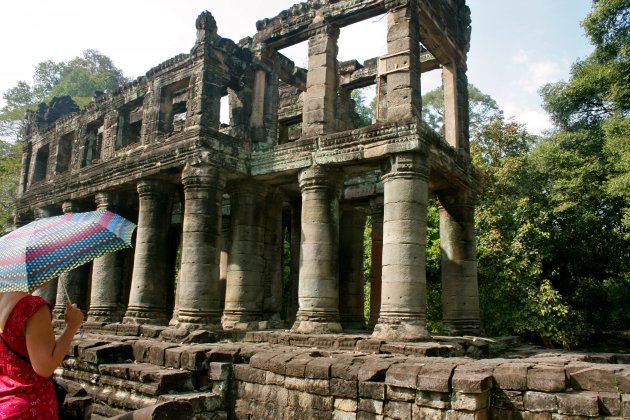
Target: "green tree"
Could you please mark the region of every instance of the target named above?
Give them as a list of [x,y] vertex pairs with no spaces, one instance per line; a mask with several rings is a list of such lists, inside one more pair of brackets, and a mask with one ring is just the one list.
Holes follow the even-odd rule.
[[351,92],[351,98],[354,102],[354,110],[358,117],[358,123],[360,127],[371,125],[373,119],[375,115],[376,99],[374,97],[369,104],[366,104],[366,96],[365,92],[361,89],[356,89]]
[[[502,115],[502,112],[494,99],[490,96],[480,91],[475,85],[468,84],[469,107],[470,127],[471,133],[481,128],[487,121],[496,116]],[[422,110],[423,120],[432,128],[437,132],[443,133],[444,105],[444,94],[443,87],[441,86],[423,95],[422,100]]]
[[0,236],[10,231],[13,224],[13,214],[15,195],[18,185],[22,153],[22,144],[19,142],[15,143],[11,143],[0,140]]
[[571,133],[577,137],[601,137],[603,150],[610,165],[607,182],[605,186],[609,194],[620,197],[625,201],[624,210],[625,214],[624,223],[630,227],[630,147],[627,141],[630,135],[630,47],[630,0],[594,0],[592,12],[586,17],[582,24],[595,49],[591,55],[573,65],[569,81],[546,85],[541,91],[545,102],[545,108],[564,135]]
[[42,102],[47,102],[56,96],[70,95],[81,106],[91,102],[93,91],[112,91],[127,81],[121,70],[115,67],[111,59],[96,50],[88,49],[79,56],[67,62],[54,62],[50,60],[41,62],[35,67],[32,87],[27,81],[20,81],[12,88],[3,93],[3,98],[7,104],[0,110],[0,138],[15,140],[19,139],[25,113],[29,109],[34,110]]

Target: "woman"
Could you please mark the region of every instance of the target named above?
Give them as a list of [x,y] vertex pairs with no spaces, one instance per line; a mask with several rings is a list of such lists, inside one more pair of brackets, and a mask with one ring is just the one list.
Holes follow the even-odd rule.
[[[69,350],[73,338],[83,320],[83,315],[79,309],[68,301],[64,316],[66,324],[62,333],[56,340],[52,326],[51,308],[43,298],[23,292],[0,293],[0,335],[4,341],[0,340],[0,420],[9,419],[58,419],[56,396],[50,378]],[[13,353],[15,352],[31,360],[30,364]]]

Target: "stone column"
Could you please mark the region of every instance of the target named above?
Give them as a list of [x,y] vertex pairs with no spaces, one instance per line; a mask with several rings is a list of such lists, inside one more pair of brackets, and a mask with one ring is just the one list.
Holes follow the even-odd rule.
[[[91,300],[87,320],[90,322],[107,322],[111,323],[120,321],[124,313],[123,292],[123,276],[124,254],[120,252],[116,252],[105,255],[94,260],[92,272]],[[117,194],[108,192],[96,193],[95,200],[97,205],[97,209],[116,211],[119,199]]]
[[[34,210],[33,218],[28,215],[18,215],[15,219],[16,228],[21,227],[36,219],[54,216],[59,214],[59,210],[48,207],[39,207]],[[42,287],[33,292],[34,295],[42,297],[54,308],[56,305],[56,301],[58,281],[58,277],[50,280],[45,287]]]
[[264,319],[274,321],[280,321],[280,313],[282,309],[282,257],[283,251],[282,196],[276,188],[267,195],[266,203],[264,258],[265,263],[264,276],[264,294],[263,307]]
[[469,123],[468,94],[468,83],[465,69],[465,65],[461,67],[453,63],[442,67],[442,76],[444,91],[444,120],[445,138],[450,145],[455,148],[463,151],[469,154],[469,134],[468,127]]
[[[68,297],[73,304],[77,304],[78,308],[84,311],[87,310],[90,284],[90,263],[85,264],[70,271],[63,273],[59,276],[57,291],[56,292],[56,303],[53,312],[53,319],[63,320],[63,315],[65,311],[66,303],[66,295],[63,287],[59,283],[63,283],[68,294]],[[82,211],[75,202],[67,201],[62,204],[62,213],[74,213]]]
[[182,173],[182,181],[184,189],[184,208],[180,271],[177,292],[178,309],[176,319],[176,326],[186,328],[205,328],[216,329],[220,323],[221,311],[221,292],[220,273],[222,196],[225,181],[218,168],[206,165],[194,166],[187,164]]
[[225,305],[225,293],[226,293],[229,252],[231,243],[230,234],[230,215],[226,216],[222,216],[221,229],[221,245],[220,268],[220,277],[221,291],[220,295],[221,301],[221,313],[222,315]]
[[291,201],[290,239],[290,245],[291,263],[290,267],[291,273],[291,283],[289,293],[287,313],[287,321],[294,322],[296,318],[297,311],[299,310],[299,283],[301,236],[301,218],[302,206],[300,200]]
[[220,126],[220,118],[221,98],[227,93],[222,81],[223,67],[222,69],[223,59],[214,44],[220,41],[215,20],[210,12],[204,11],[198,17],[196,21],[197,36],[195,44],[191,50],[191,54],[194,64],[190,84],[191,96],[189,100],[189,106],[185,127],[189,127],[198,125],[207,128],[218,130]]
[[262,320],[262,306],[264,294],[264,287],[263,274],[265,266],[264,256],[265,234],[264,220],[266,187],[249,180],[237,181],[230,185],[229,192],[231,200],[231,245],[228,257],[228,266],[225,305],[222,321],[223,329],[243,329],[256,328],[255,322]]
[[371,274],[370,301],[370,316],[369,325],[373,327],[377,324],[380,312],[382,280],[382,263],[383,241],[383,197],[380,196],[370,200],[372,223],[371,242],[372,240],[371,255]]
[[339,34],[339,29],[324,21],[321,16],[317,16],[310,27],[308,71],[304,99],[302,132],[304,137],[308,137],[331,132],[336,129],[336,111],[338,82],[337,65],[337,41]]
[[456,194],[439,193],[440,242],[442,253],[441,263],[442,283],[442,301],[444,330],[451,335],[477,335],[481,334],[475,241],[474,214],[474,197],[468,193],[460,193]]
[[387,102],[385,120],[390,121],[398,121],[413,118],[421,118],[420,61],[420,36],[418,16],[413,7],[404,7],[398,8],[397,2],[390,2],[388,13],[387,56],[385,60]]
[[166,275],[168,262],[168,243],[167,239],[169,230],[171,210],[171,191],[170,187],[157,180],[143,180],[138,183],[137,188],[139,196],[139,212],[134,262],[128,307],[122,322],[129,324],[165,325],[167,321],[166,295],[168,288],[166,283],[174,281]]
[[299,184],[302,194],[300,267],[299,272],[299,309],[292,329],[297,332],[306,333],[337,333],[342,331],[339,321],[338,249],[339,227],[339,199],[341,188],[341,178],[322,167],[315,166],[301,171],[299,175]]
[[391,156],[383,165],[384,205],[382,273],[382,295],[380,315],[372,336],[390,341],[410,341],[426,339],[429,335],[426,329],[426,274],[425,270],[426,238],[426,211],[428,196],[428,187],[427,183],[429,169],[426,156],[408,153]]
[[364,308],[364,287],[363,264],[363,236],[367,214],[354,209],[343,209],[341,216],[339,242],[339,310],[341,323],[344,329],[365,329]]

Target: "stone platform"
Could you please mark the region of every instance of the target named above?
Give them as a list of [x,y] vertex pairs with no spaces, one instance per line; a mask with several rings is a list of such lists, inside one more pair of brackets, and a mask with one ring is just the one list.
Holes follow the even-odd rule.
[[[68,399],[75,413],[83,410],[84,418],[102,419],[141,410],[155,418],[168,418],[158,414],[175,410],[184,419],[266,418],[389,419],[461,418],[466,419],[516,418],[549,419],[630,418],[630,355],[618,353],[576,353],[551,351],[521,344],[516,338],[491,339],[472,337],[433,337],[433,342],[391,343],[371,339],[366,334],[322,335],[293,334],[283,331],[245,332],[238,342],[219,337],[219,342],[182,344],[191,337],[181,337],[178,342],[140,335],[87,334],[75,341],[68,356],[57,373],[70,383],[75,397]],[[197,331],[192,337],[205,336]]]

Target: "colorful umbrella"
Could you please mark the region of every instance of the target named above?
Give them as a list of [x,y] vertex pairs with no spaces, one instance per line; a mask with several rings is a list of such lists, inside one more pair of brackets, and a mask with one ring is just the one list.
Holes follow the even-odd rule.
[[98,210],[84,213],[69,213],[59,216],[39,219],[11,232],[0,239],[0,292],[22,291],[30,293],[61,273],[69,271],[105,254],[131,247],[131,238],[136,225],[122,217],[107,210]]

